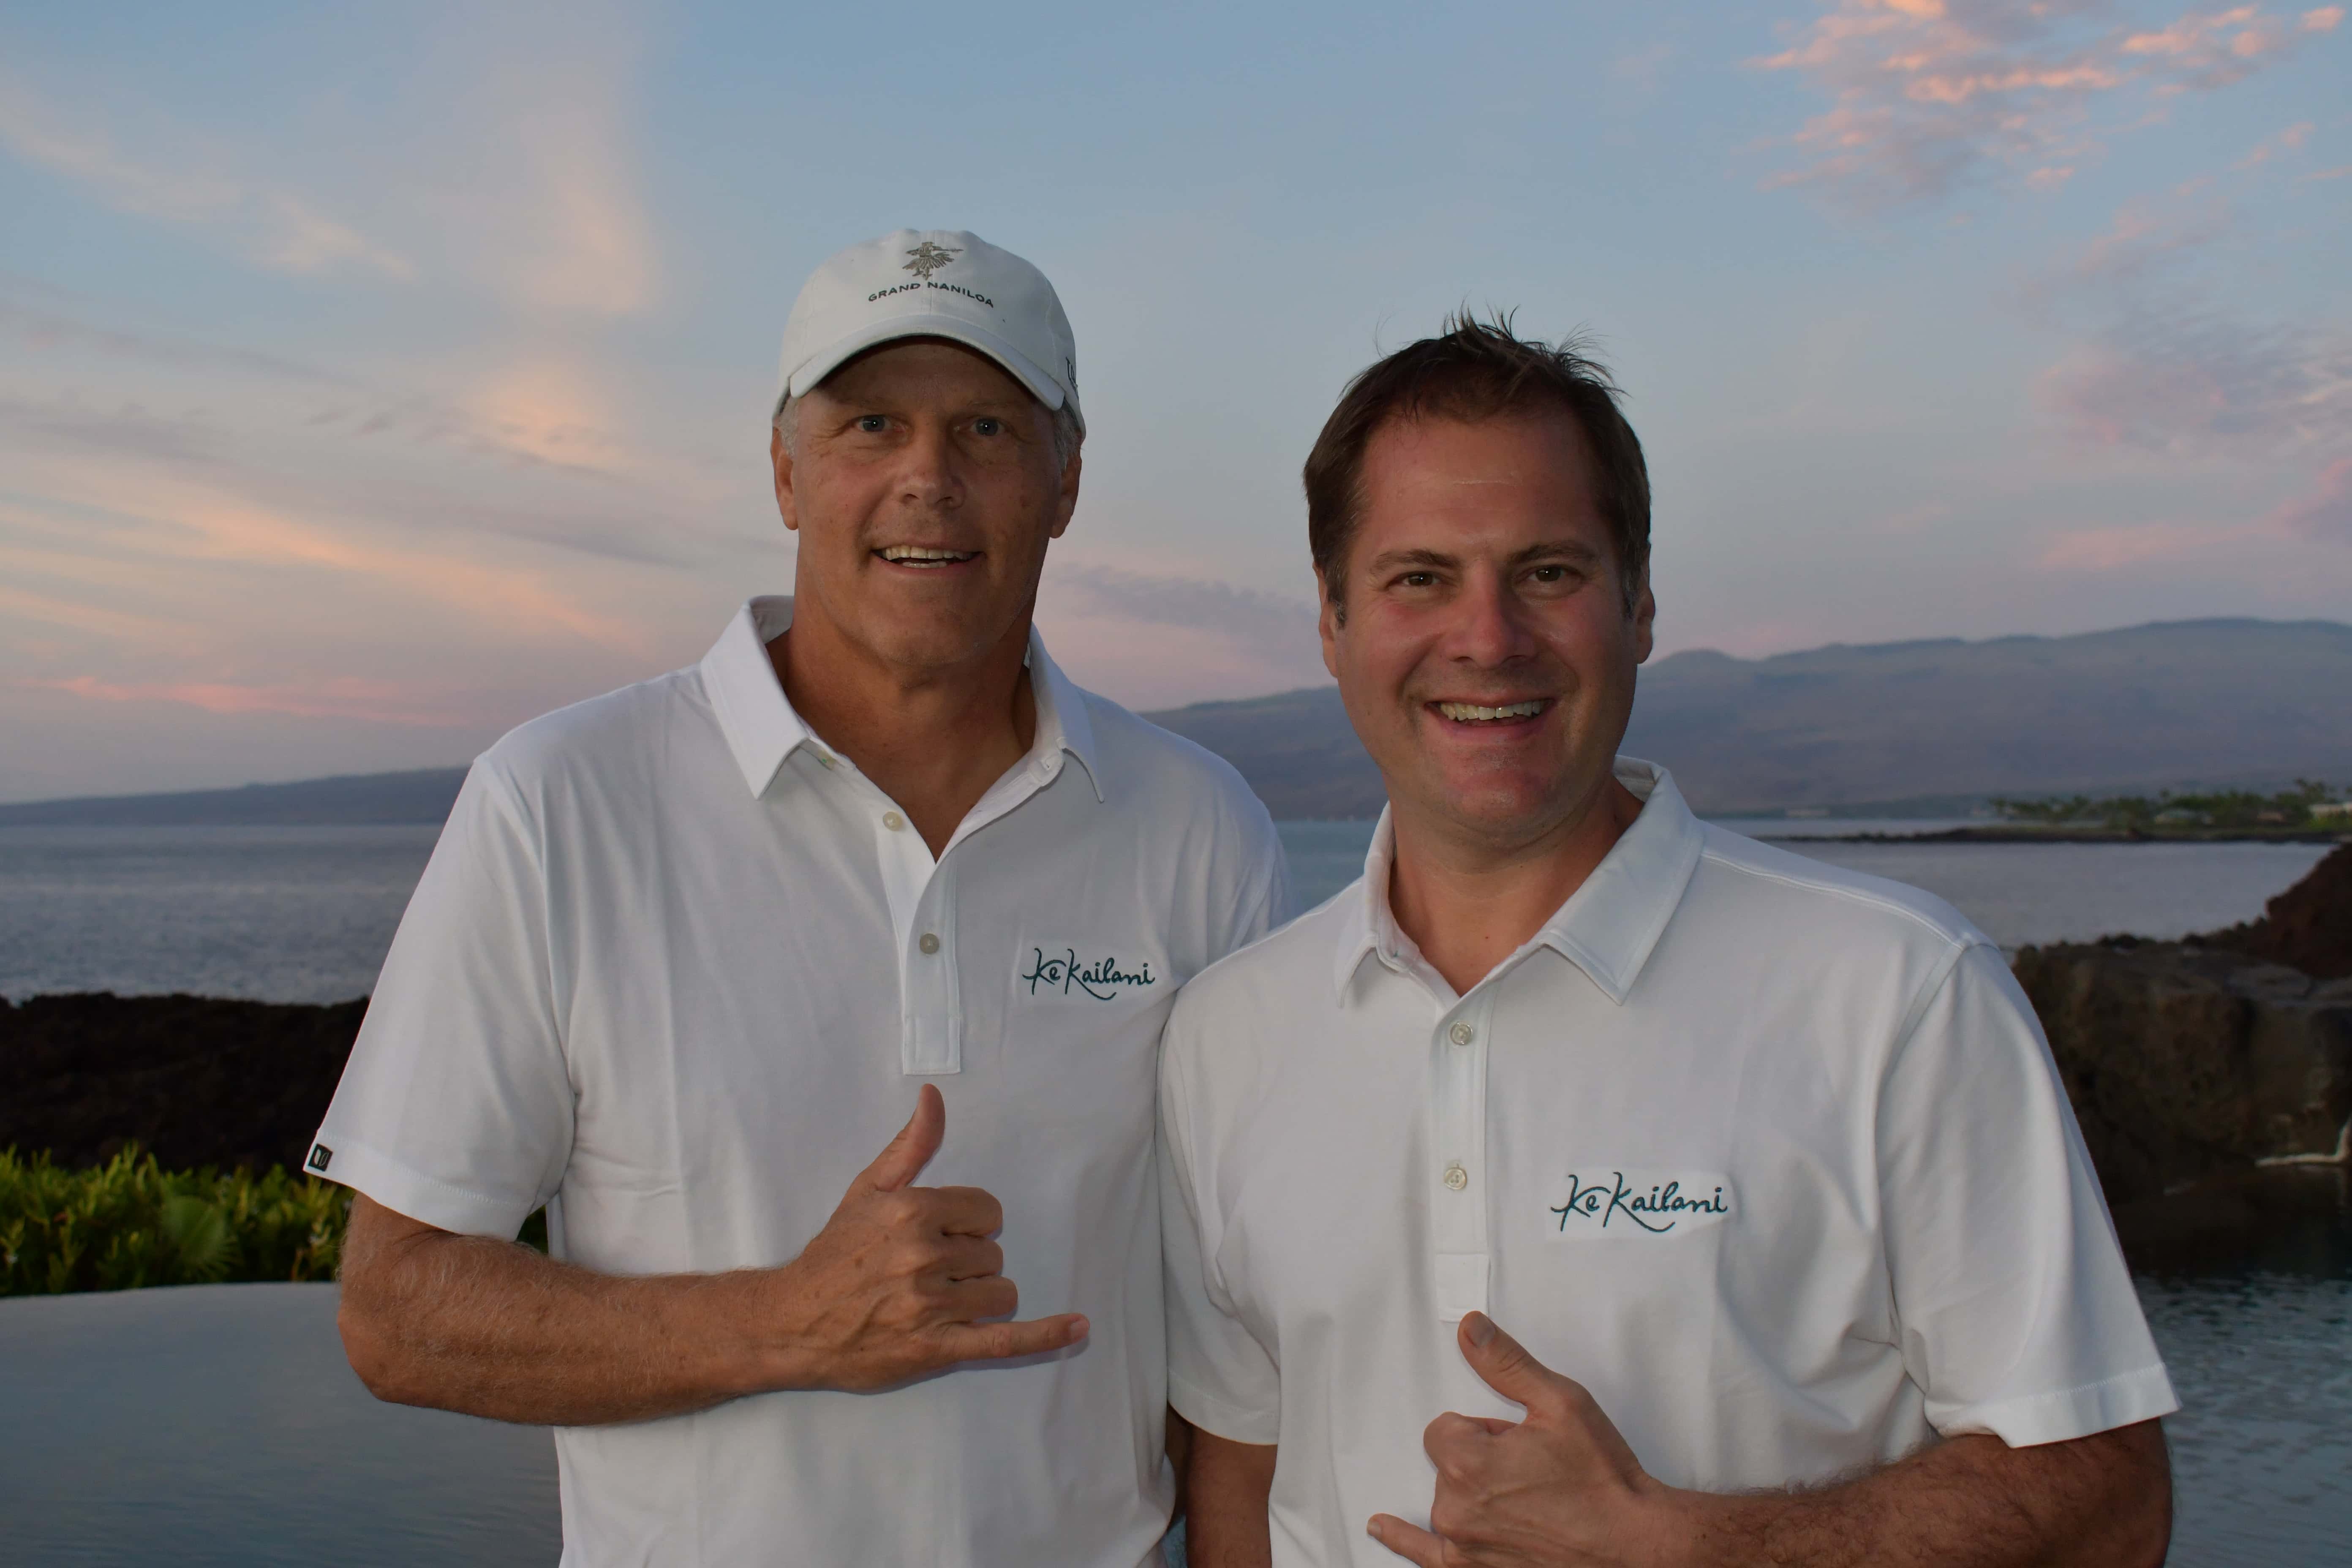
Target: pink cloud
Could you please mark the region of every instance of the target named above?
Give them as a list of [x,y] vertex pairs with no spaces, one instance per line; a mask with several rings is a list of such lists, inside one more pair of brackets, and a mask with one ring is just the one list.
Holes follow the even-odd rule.
[[2044,373],[2036,389],[2037,401],[2075,438],[2092,446],[2132,447],[2190,458],[2269,460],[2352,447],[2352,341],[2313,329],[2254,326],[2183,311],[2141,309],[2132,312]]
[[56,690],[91,700],[117,703],[165,703],[184,705],[222,715],[276,714],[304,718],[350,719],[409,727],[439,728],[477,726],[488,721],[485,715],[399,683],[348,678],[314,682],[258,685],[195,681],[121,683],[86,676],[55,679],[26,679],[14,682],[20,687]]
[[2101,111],[2106,100],[2144,97],[2220,89],[2284,59],[2341,18],[2341,7],[2307,12],[2297,21],[2246,5],[2211,13],[2190,12],[2167,27],[2144,31],[2113,23],[2104,0],[1980,0],[1963,5],[1916,0],[1832,0],[1791,47],[1749,63],[1761,69],[1801,71],[1833,100],[1789,140],[1811,158],[1769,181],[1772,185],[1819,185],[1849,205],[1869,209],[1934,198],[1988,169],[2011,169],[2034,188],[2052,189],[2126,125],[2123,115]]
[[2336,460],[2324,468],[2314,489],[2282,505],[2265,521],[2272,525],[2305,538],[2330,538],[2352,543],[2352,457]]
[[138,216],[225,230],[251,258],[275,270],[309,275],[350,264],[400,282],[414,279],[417,270],[410,258],[322,212],[299,194],[216,171],[189,167],[168,157],[136,158],[119,152],[103,131],[68,120],[16,80],[0,77],[0,146],[26,162],[81,184],[111,207]]
[[2206,552],[2242,537],[2245,530],[2162,522],[2076,530],[2062,534],[2043,550],[2037,564],[2054,571],[2105,572],[2179,560]]

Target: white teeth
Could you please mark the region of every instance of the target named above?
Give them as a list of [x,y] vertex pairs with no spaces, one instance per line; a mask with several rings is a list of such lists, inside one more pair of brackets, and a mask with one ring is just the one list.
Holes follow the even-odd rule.
[[1536,716],[1542,711],[1545,704],[1541,699],[1492,707],[1475,704],[1455,702],[1441,702],[1436,705],[1443,715],[1452,721],[1469,722],[1496,721]]
[[972,559],[971,553],[910,546],[892,546],[884,548],[880,552],[885,559],[896,563],[921,564],[955,563]]

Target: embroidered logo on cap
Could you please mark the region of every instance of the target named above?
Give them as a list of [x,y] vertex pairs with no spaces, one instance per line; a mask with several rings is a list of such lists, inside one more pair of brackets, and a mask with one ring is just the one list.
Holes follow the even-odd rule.
[[1114,952],[1084,957],[1075,943],[1048,939],[1023,949],[1016,960],[1016,982],[1028,996],[1060,995],[1110,1001],[1121,994],[1154,988],[1160,984],[1150,960],[1123,959]]
[[307,1169],[322,1173],[328,1170],[333,1154],[332,1149],[321,1143],[314,1143],[306,1162]]
[[912,272],[922,281],[929,282],[933,272],[946,266],[961,251],[958,248],[944,247],[927,240],[906,253],[910,258],[904,266],[904,269]]
[[1727,1176],[1716,1173],[1610,1170],[1606,1173],[1569,1172],[1564,1203],[1549,1207],[1549,1233],[1569,1239],[1675,1235],[1722,1223],[1735,1213],[1733,1189]]

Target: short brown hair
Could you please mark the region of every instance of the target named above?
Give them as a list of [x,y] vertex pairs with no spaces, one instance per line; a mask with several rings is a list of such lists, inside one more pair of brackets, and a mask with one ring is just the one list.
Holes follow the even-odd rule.
[[1555,344],[1517,337],[1508,313],[1482,322],[1465,311],[1446,320],[1440,335],[1419,341],[1377,362],[1350,381],[1306,460],[1304,475],[1311,558],[1335,606],[1341,605],[1339,565],[1352,538],[1363,500],[1359,489],[1362,462],[1373,435],[1391,421],[1432,416],[1472,423],[1555,407],[1568,413],[1581,432],[1592,462],[1596,505],[1612,531],[1627,616],[1632,616],[1645,574],[1649,552],[1651,493],[1641,443],[1617,406],[1621,390],[1579,334]]

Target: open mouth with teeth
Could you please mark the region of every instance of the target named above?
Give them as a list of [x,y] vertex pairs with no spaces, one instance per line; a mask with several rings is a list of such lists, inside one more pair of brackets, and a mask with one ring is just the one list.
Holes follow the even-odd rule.
[[893,545],[877,550],[875,553],[890,563],[920,570],[935,570],[961,564],[977,559],[977,552],[962,552],[908,545]]
[[1551,704],[1551,700],[1537,699],[1491,706],[1460,701],[1437,701],[1427,705],[1449,722],[1472,727],[1500,726],[1528,721],[1539,717]]

